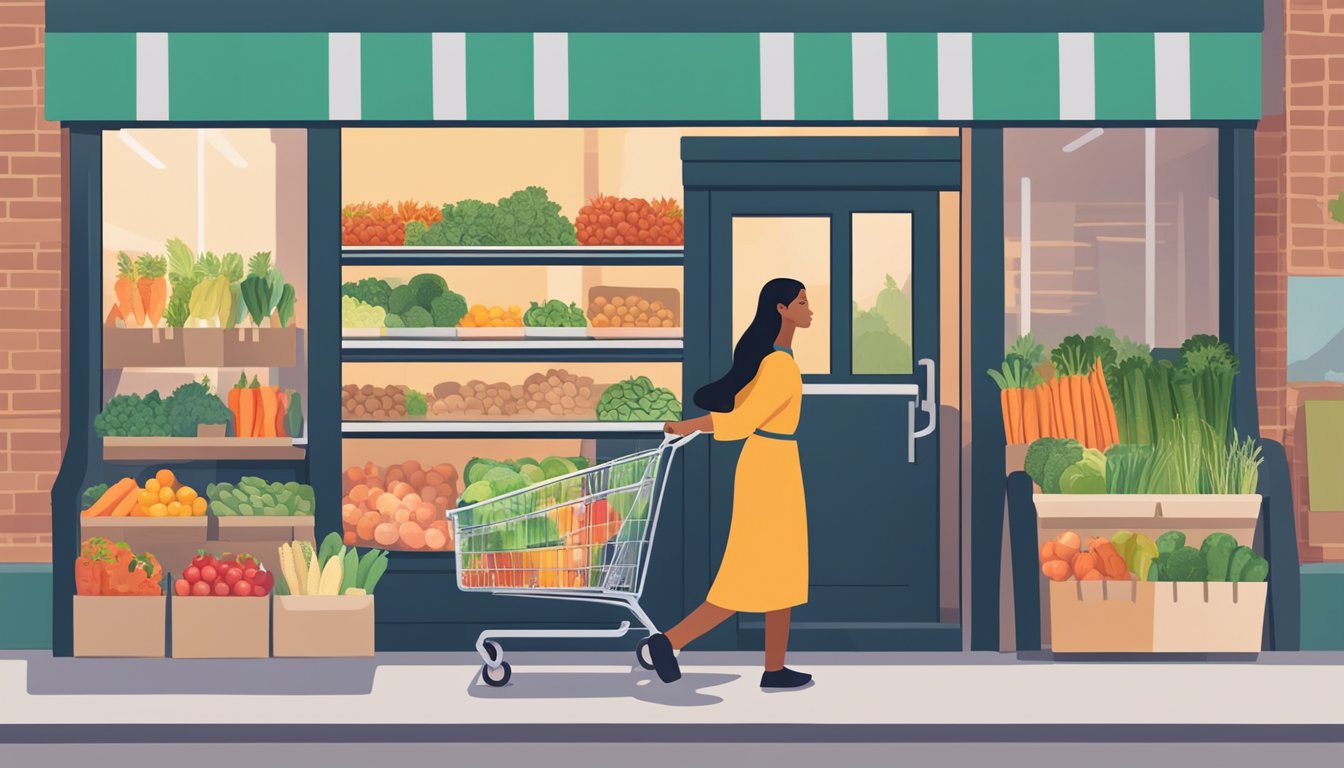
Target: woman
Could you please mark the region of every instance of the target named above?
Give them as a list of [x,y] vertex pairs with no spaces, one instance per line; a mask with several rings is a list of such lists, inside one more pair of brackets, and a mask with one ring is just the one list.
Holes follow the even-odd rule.
[[803,283],[780,277],[766,283],[760,293],[755,317],[735,347],[732,365],[724,377],[701,388],[694,396],[694,404],[711,413],[703,417],[665,424],[665,431],[682,436],[697,431],[714,433],[716,440],[746,440],[736,467],[732,522],[724,558],[705,602],[669,632],[652,635],[647,642],[650,657],[662,681],[673,682],[681,676],[674,653],[739,611],[766,614],[765,665],[761,688],[796,688],[807,684],[812,676],[785,668],[791,607],[806,603],[808,588],[807,526],[802,475],[794,433],[799,422],[803,380],[791,353],[795,329],[810,327],[813,315]]

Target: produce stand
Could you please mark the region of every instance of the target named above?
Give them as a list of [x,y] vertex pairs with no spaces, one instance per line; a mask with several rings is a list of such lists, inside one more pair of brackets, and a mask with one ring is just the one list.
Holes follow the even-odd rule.
[[289,438],[254,438],[210,437],[164,438],[156,437],[107,437],[103,439],[104,457],[109,462],[214,461],[236,460],[243,461],[302,460],[306,451]]

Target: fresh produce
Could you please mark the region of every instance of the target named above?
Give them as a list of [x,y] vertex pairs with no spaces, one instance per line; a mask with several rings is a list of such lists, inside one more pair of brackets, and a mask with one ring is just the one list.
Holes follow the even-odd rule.
[[199,496],[194,488],[179,483],[173,472],[167,468],[156,471],[156,475],[146,481],[142,489],[130,477],[124,478],[109,487],[88,507],[81,512],[81,517],[178,517],[201,516],[206,513],[207,501]]
[[422,222],[418,221],[409,221],[405,223],[404,232],[404,245],[409,246],[415,246],[423,244],[424,238],[428,230],[428,226]]
[[211,483],[206,487],[210,511],[217,516],[312,516],[315,512],[315,496],[311,486],[294,482],[268,482],[259,477],[245,476],[235,485],[227,482]]
[[674,199],[656,199],[651,202],[641,198],[621,198],[599,195],[582,208],[576,220],[577,240],[582,245],[679,245],[683,243],[683,213]]
[[458,471],[450,464],[440,464],[429,467],[412,460],[383,469],[371,463],[346,469],[343,476],[342,516],[344,540],[350,547],[356,544],[398,549],[452,551],[452,531],[445,514],[458,496]]
[[136,260],[135,270],[138,274],[137,287],[145,311],[145,320],[150,327],[157,327],[165,311],[167,300],[167,282],[165,277],[167,270],[167,261],[164,257],[148,254],[144,254]]
[[560,212],[559,205],[549,200],[546,190],[540,187],[532,186],[518,191],[494,204],[470,199],[442,206],[442,220],[430,224],[420,243],[427,246],[561,246],[577,244],[574,227]]
[[101,483],[86,488],[81,497],[81,511],[86,510],[91,507],[94,503],[106,493],[109,487],[106,483]]
[[564,417],[577,419],[594,417],[598,388],[589,377],[578,376],[564,369],[552,369],[530,375],[521,385],[511,385],[503,382],[491,383],[475,380],[466,383],[444,382],[434,387],[428,398],[428,416],[433,418],[482,417],[534,417],[547,418]]
[[1052,408],[1058,412],[1058,419],[1064,430],[1061,435],[1075,438],[1087,447],[1104,451],[1119,440],[1115,411],[1105,376],[1106,367],[1115,357],[1115,352],[1106,339],[1092,334],[1085,338],[1075,335],[1065,338],[1051,354],[1051,360],[1058,374],[1051,382],[1050,400]]
[[1189,417],[1184,423],[1187,428],[1195,428],[1195,420],[1204,421],[1219,438],[1229,434],[1232,388],[1239,363],[1226,344],[1209,335],[1196,335],[1184,342],[1178,362],[1156,361],[1143,349],[1135,350],[1106,373],[1114,394],[1121,441],[1126,443],[1151,444],[1174,437],[1178,417],[1184,415]]
[[381,328],[385,326],[386,310],[380,306],[373,306],[347,295],[342,297],[342,327],[349,328]]
[[1100,537],[1089,539],[1086,550],[1081,549],[1081,540],[1077,533],[1066,532],[1041,546],[1040,554],[1041,572],[1053,581],[1066,581],[1072,578],[1082,581],[1102,579],[1113,580],[1124,580],[1130,577],[1127,561],[1122,557],[1113,541]]
[[681,416],[681,406],[671,390],[654,386],[647,376],[638,376],[610,386],[603,393],[597,405],[597,415],[600,420],[623,421],[657,421],[678,420]]
[[171,432],[164,403],[156,389],[142,396],[135,394],[113,396],[94,420],[95,431],[100,437],[115,436],[168,436]]
[[200,382],[193,381],[177,387],[164,403],[170,434],[176,437],[196,437],[199,425],[226,425],[230,422],[232,414],[222,401],[211,391],[209,376],[203,376]]
[[346,595],[372,595],[387,566],[387,551],[369,549],[361,556],[355,548],[344,545],[340,534],[331,533],[323,541],[319,550],[306,540],[280,545],[278,555],[282,577],[275,584],[277,595],[335,596]]
[[525,325],[531,327],[587,327],[587,319],[582,308],[572,302],[567,304],[558,300],[552,299],[543,304],[532,302],[530,307],[524,314],[523,320]]
[[229,393],[228,408],[232,413],[235,426],[235,436],[256,438],[301,437],[303,428],[302,399],[299,392],[274,386],[261,386],[255,375],[249,385],[245,371]]
[[394,208],[389,202],[369,203],[348,204],[342,208],[342,245],[400,245],[404,243],[408,225],[413,222],[419,223],[420,231],[441,218],[441,210],[431,205],[422,205],[414,201],[403,201]]
[[593,327],[628,327],[673,328],[678,326],[674,307],[664,305],[662,301],[649,301],[637,294],[629,294],[624,296],[614,295],[594,295],[587,313]]
[[1111,537],[1111,542],[1125,562],[1128,569],[1133,574],[1141,581],[1147,580],[1147,576],[1151,563],[1157,558],[1159,553],[1156,544],[1145,535],[1121,530]]
[[407,417],[407,413],[405,400],[407,388],[399,385],[385,387],[361,386],[347,383],[342,389],[342,418],[347,420],[370,419],[403,419]]
[[125,542],[113,543],[101,537],[92,537],[82,542],[80,554],[75,563],[75,578],[76,594],[82,596],[158,596],[163,594],[162,583],[164,572],[154,555],[150,553],[135,554]]
[[1024,462],[1024,470],[1045,493],[1061,493],[1059,483],[1065,469],[1083,460],[1085,455],[1083,446],[1077,441],[1070,438],[1058,438],[1044,437],[1035,441],[1029,446]]
[[345,282],[342,287],[342,295],[359,301],[374,307],[379,307],[385,310],[388,308],[392,288],[388,282],[379,278],[369,277],[356,282]]
[[134,262],[125,252],[118,252],[117,261],[118,272],[114,285],[114,291],[116,298],[116,309],[122,321],[128,326],[137,327],[144,325],[146,318],[146,296],[140,292],[138,285],[140,274]]
[[425,395],[417,391],[410,389],[405,389],[404,406],[408,417],[424,417],[427,412],[427,404]]
[[233,319],[234,301],[231,289],[231,283],[226,276],[218,276],[198,282],[192,292],[189,304],[189,322],[202,323],[214,327],[222,327]]
[[1093,448],[1084,448],[1081,460],[1065,468],[1059,478],[1060,492],[1066,494],[1102,494],[1106,492],[1106,461],[1103,454]]
[[174,594],[178,597],[263,597],[269,594],[277,584],[273,573],[264,569],[260,562],[250,555],[243,554],[233,558],[226,554],[215,557],[202,549],[191,559],[190,564],[184,567],[174,585]]
[[1209,534],[1198,549],[1187,545],[1184,532],[1170,531],[1160,535],[1155,545],[1158,553],[1147,574],[1147,581],[1177,581],[1198,582],[1205,581],[1262,582],[1268,577],[1269,563],[1258,553],[1246,546],[1239,546],[1231,535],[1219,532]]
[[[455,327],[467,312],[467,306],[464,298],[450,289],[442,276],[432,273],[423,273],[412,277],[408,283],[391,288],[386,299],[387,314],[382,318],[386,327],[405,327],[409,328],[432,327]],[[373,286],[367,293],[377,294],[381,291],[380,286]]]
[[473,305],[465,315],[461,317],[459,322],[461,327],[475,328],[500,327],[522,327],[524,323],[522,311],[518,305],[511,305],[507,308],[498,306],[487,307],[483,305]]
[[1042,431],[1040,413],[1045,407],[1038,394],[1042,379],[1036,368],[1040,363],[1044,348],[1035,344],[1033,335],[1029,334],[1019,338],[1009,350],[999,370],[991,370],[987,373],[1001,389],[1001,407],[1007,442],[1013,444],[1032,442],[1039,437],[1053,434],[1053,430]]

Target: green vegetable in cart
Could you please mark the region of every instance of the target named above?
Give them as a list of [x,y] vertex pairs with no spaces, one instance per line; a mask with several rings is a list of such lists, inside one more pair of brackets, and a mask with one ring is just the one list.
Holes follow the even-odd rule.
[[532,302],[530,308],[523,314],[524,325],[531,327],[586,327],[587,323],[586,315],[583,309],[572,302],[567,304],[556,299],[552,299],[543,304]]
[[113,396],[94,420],[95,433],[100,437],[115,436],[165,436],[170,434],[169,425],[165,406],[157,390],[153,390],[143,396],[135,394]]
[[463,469],[463,478],[467,485],[471,485],[484,479],[486,472],[495,467],[504,465],[502,463],[492,459],[477,457],[470,460]]
[[1157,558],[1161,565],[1162,581],[1189,582],[1202,582],[1208,580],[1209,575],[1206,562],[1200,551],[1192,547],[1183,546],[1171,552],[1162,554]]
[[81,499],[81,510],[89,509],[108,489],[108,484],[104,483],[99,483],[84,490]]
[[342,287],[342,295],[350,297],[369,305],[387,310],[392,289],[388,282],[379,278],[369,277],[356,282],[345,282]]
[[389,298],[388,311],[394,314],[403,315],[413,307],[418,306],[416,288],[408,284],[393,288]]
[[427,411],[427,404],[425,395],[415,390],[410,389],[406,389],[404,393],[404,405],[407,415],[413,417],[421,417],[426,415]]
[[560,457],[548,457],[542,461],[540,467],[547,479],[552,479],[570,474],[577,471],[577,466],[570,460]]
[[606,421],[657,421],[678,420],[681,416],[681,405],[670,390],[654,386],[647,376],[637,376],[608,387],[602,394],[597,407],[598,419]]
[[412,246],[421,245],[428,230],[427,226],[424,222],[417,220],[413,220],[405,223],[404,228],[404,237],[403,244],[407,246]]
[[434,297],[430,303],[430,311],[435,327],[456,327],[467,313],[468,307],[464,297],[450,290],[446,290],[441,294]]
[[429,311],[419,306],[413,306],[402,315],[402,319],[406,327],[411,328],[427,328],[433,326],[433,319]]
[[1238,546],[1236,539],[1227,533],[1216,532],[1208,535],[1204,540],[1200,548],[1201,553],[1206,561],[1209,581],[1227,581],[1234,580],[1229,577],[1232,557]]
[[1106,458],[1101,452],[1090,448],[1085,448],[1083,458],[1068,467],[1062,472],[1059,480],[1060,492],[1066,494],[1102,494],[1106,492]]
[[233,417],[226,404],[210,390],[209,376],[204,376],[200,382],[190,382],[177,387],[165,402],[165,410],[168,422],[170,435],[176,437],[195,437],[199,425],[227,425]]
[[1186,543],[1186,537],[1183,532],[1175,531],[1168,531],[1159,536],[1155,542],[1160,556],[1169,554],[1184,547]]
[[525,488],[528,484],[527,480],[517,471],[504,467],[496,467],[487,471],[483,479],[491,484],[495,496],[501,495]]
[[460,500],[460,504],[464,506],[481,503],[488,500],[496,495],[493,489],[491,482],[486,480],[480,480],[467,486]]

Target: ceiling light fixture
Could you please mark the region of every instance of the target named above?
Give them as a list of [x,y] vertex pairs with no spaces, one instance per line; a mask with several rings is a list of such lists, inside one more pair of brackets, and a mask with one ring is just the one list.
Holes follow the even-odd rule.
[[1104,131],[1102,128],[1094,128],[1063,147],[1062,151],[1065,153],[1072,153],[1093,141],[1103,135]]
[[136,139],[126,130],[120,130],[118,133],[121,140],[124,144],[139,156],[149,165],[157,170],[166,170],[165,164],[160,160],[146,147]]

